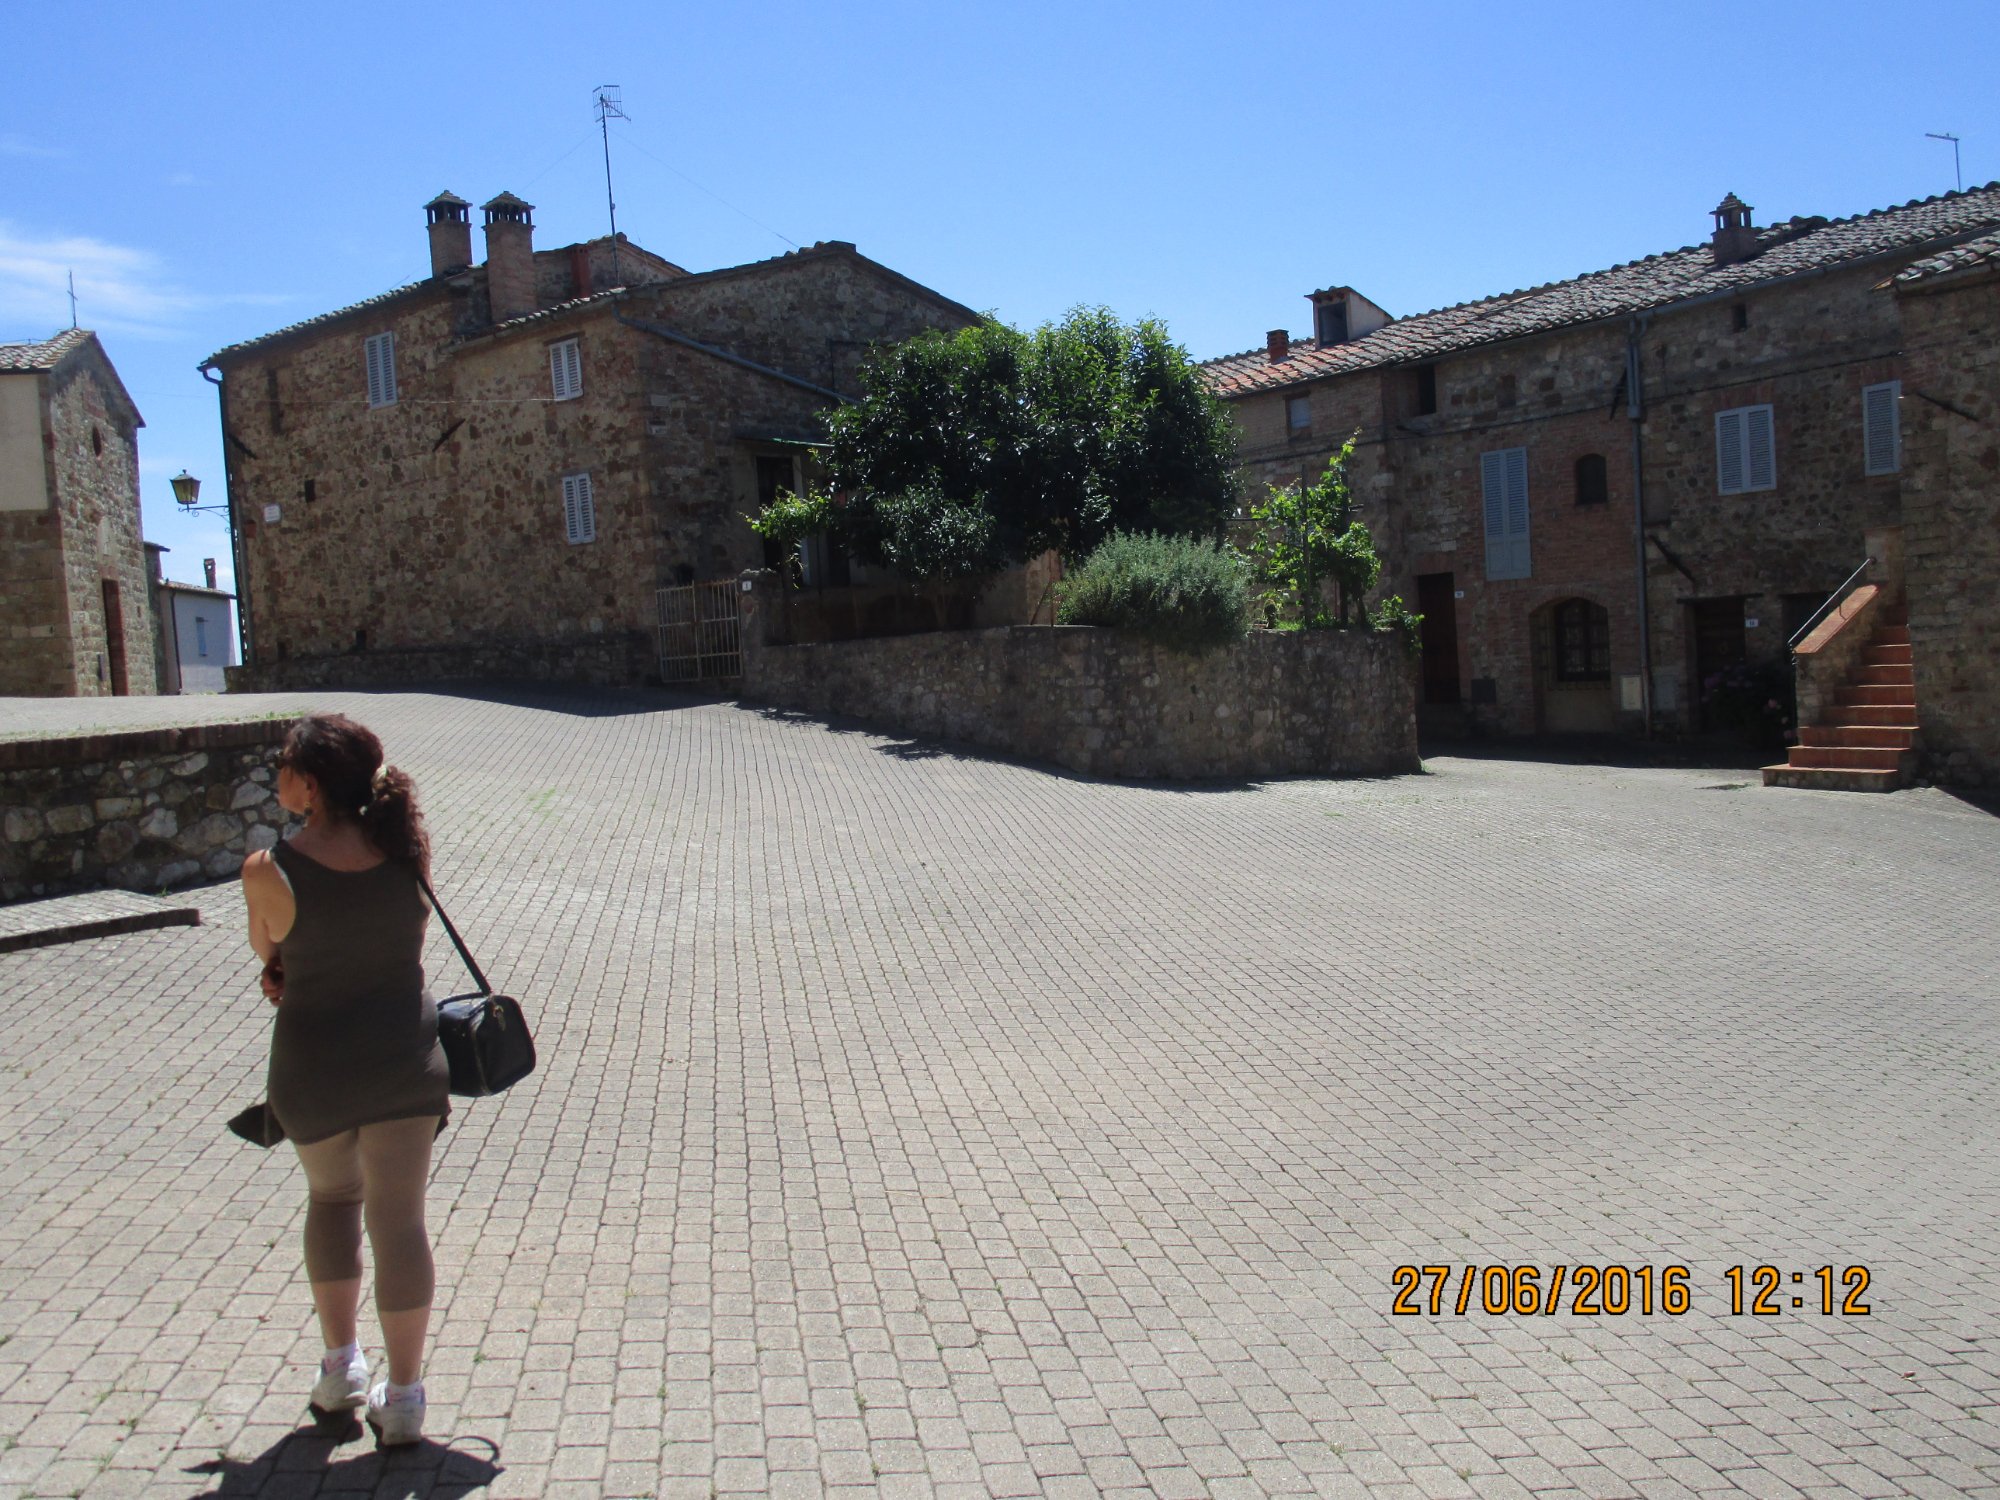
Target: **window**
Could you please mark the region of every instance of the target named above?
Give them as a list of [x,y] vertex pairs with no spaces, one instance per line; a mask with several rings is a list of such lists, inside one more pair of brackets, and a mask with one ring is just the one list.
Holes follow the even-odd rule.
[[1348,341],[1348,312],[1345,300],[1320,303],[1315,312],[1317,342],[1323,345],[1339,344]]
[[1746,303],[1739,302],[1732,305],[1731,314],[1733,331],[1746,331],[1749,325],[1749,310]]
[[1586,454],[1577,459],[1574,467],[1575,487],[1575,501],[1579,506],[1604,504],[1608,502],[1608,479],[1606,458],[1600,454]]
[[364,344],[368,402],[371,408],[394,404],[397,399],[397,391],[394,358],[394,336],[391,331],[368,337]]
[[1765,404],[1720,411],[1715,417],[1719,492],[1725,495],[1774,490],[1776,486],[1772,406]]
[[198,656],[204,657],[208,655],[208,643],[205,617],[198,616],[194,618]]
[[1415,371],[1416,415],[1429,415],[1438,412],[1438,402],[1436,366],[1427,364],[1418,366]]
[[565,525],[567,539],[572,545],[595,542],[594,506],[591,479],[587,473],[563,476],[561,483]]
[[554,400],[562,401],[580,397],[583,390],[581,372],[579,343],[577,339],[571,338],[551,345],[549,349]]
[[1608,611],[1584,599],[1571,599],[1557,606],[1553,616],[1555,675],[1557,682],[1607,682],[1610,677],[1610,660]]
[[316,479],[308,477],[302,482],[302,500],[308,504],[316,502]]
[[1311,416],[1310,399],[1308,395],[1301,394],[1288,397],[1286,401],[1286,413],[1288,432],[1294,435],[1310,431],[1311,426]]
[[[795,491],[798,486],[793,459],[788,456],[759,455],[755,460],[755,478],[757,506],[760,511],[770,506],[781,491]],[[775,571],[784,569],[787,561],[787,548],[774,537],[766,537],[762,539],[763,567]]]
[[1531,576],[1529,542],[1526,448],[1487,451],[1481,455],[1481,470],[1486,551],[1486,575],[1489,580],[1525,579]]
[[103,451],[103,442],[100,429],[94,423],[90,430],[90,438],[93,456],[101,456]]
[[1900,380],[1863,387],[1862,401],[1865,473],[1870,476],[1893,474],[1900,471]]

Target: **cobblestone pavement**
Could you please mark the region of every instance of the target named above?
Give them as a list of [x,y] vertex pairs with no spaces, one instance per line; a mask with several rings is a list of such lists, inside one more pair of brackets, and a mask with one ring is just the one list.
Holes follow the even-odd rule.
[[[437,837],[439,890],[500,983],[531,1006],[543,1067],[508,1096],[465,1106],[441,1142],[431,1197],[442,1289],[428,1380],[435,1443],[404,1457],[295,1437],[317,1347],[298,1252],[305,1193],[294,1161],[226,1136],[222,1120],[260,1095],[269,1021],[229,887],[202,892],[207,924],[0,957],[0,1492],[29,1494],[958,1495],[2000,1495],[2000,937],[2000,822],[1933,791],[1871,797],[1754,788],[1734,774],[1439,759],[1419,778],[1186,789],[1099,782],[785,716],[670,698],[330,696],[378,728],[423,787]],[[1403,1264],[1655,1267],[1690,1266],[1683,1314],[1493,1316],[1471,1309],[1393,1316],[1393,1268]],[[1866,1266],[1868,1316],[1820,1315],[1814,1268]],[[1775,1316],[1731,1316],[1728,1266],[1781,1268]]]

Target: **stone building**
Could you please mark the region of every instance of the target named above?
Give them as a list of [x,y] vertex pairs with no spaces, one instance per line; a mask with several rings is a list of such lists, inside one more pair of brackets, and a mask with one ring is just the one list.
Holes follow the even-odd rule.
[[544,675],[631,682],[654,672],[659,587],[728,577],[766,559],[745,518],[781,486],[797,487],[824,432],[821,414],[851,391],[868,345],[977,321],[976,313],[834,241],[747,265],[693,274],[618,236],[543,251],[533,248],[532,206],[506,193],[483,205],[486,261],[473,265],[469,203],[446,192],[427,205],[431,275],[409,285],[217,352],[203,367],[218,374],[247,661],[243,684],[277,686],[421,676]]
[[[1351,476],[1385,560],[1383,584],[1423,612],[1424,718],[1438,732],[1475,726],[1507,733],[1624,729],[1705,727],[1704,688],[1736,667],[1785,670],[1788,637],[1866,557],[1864,534],[1902,520],[1915,450],[1902,442],[1917,351],[1898,309],[1976,301],[1978,293],[1878,292],[1885,278],[2000,227],[2000,183],[1845,219],[1796,218],[1761,228],[1733,194],[1717,207],[1709,241],[1571,279],[1396,320],[1344,286],[1313,293],[1314,337],[1271,332],[1264,348],[1210,362],[1211,386],[1234,408],[1250,487],[1314,477],[1349,434],[1360,434]],[[1968,339],[1955,367],[1968,381],[1981,360],[1991,389],[1991,332]],[[1954,451],[1961,466],[1982,462],[1969,435]],[[2000,584],[1987,552],[1984,591]]]
[[1955,783],[1991,788],[2000,784],[2000,233],[1990,233],[1907,267],[1890,282],[1904,330],[1904,391],[1902,512],[1909,638],[1922,747],[1934,774]]
[[144,422],[93,331],[72,329],[40,343],[0,344],[0,695],[85,696],[154,692],[154,641],[141,529],[136,432]]

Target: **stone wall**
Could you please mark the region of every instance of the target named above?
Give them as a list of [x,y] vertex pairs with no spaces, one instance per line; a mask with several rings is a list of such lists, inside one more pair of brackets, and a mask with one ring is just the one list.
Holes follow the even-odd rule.
[[230,876],[248,852],[273,845],[288,818],[275,798],[276,759],[291,721],[262,721],[42,740],[0,741],[0,900],[9,901],[105,886],[147,892]]
[[1953,785],[1990,789],[2000,785],[2000,268],[1990,263],[1897,287],[1910,347],[1902,405],[1904,417],[1906,586],[1917,706],[1927,775]]
[[143,550],[136,429],[123,402],[114,401],[94,352],[88,348],[67,358],[47,377],[53,469],[67,581],[69,632],[75,686],[69,690],[81,696],[112,695],[114,680],[103,592],[106,581],[117,584],[124,635],[123,654],[128,693],[147,696],[157,692],[149,571]]
[[814,714],[851,716],[896,732],[954,740],[1087,774],[1168,780],[1401,774],[1418,770],[1414,666],[1399,637],[1359,632],[1255,632],[1235,646],[1196,657],[1181,656],[1115,630],[1087,627],[1017,626],[789,646],[764,644],[773,575],[764,573],[745,600],[745,699]]
[[458,681],[553,681],[606,686],[630,684],[658,675],[657,640],[652,632],[608,632],[579,642],[498,641],[458,647],[413,647],[311,656],[294,656],[226,669],[227,690],[236,693],[384,687]]
[[[1638,564],[1635,545],[1632,428],[1624,407],[1627,324],[1618,320],[1463,349],[1435,360],[1437,412],[1417,413],[1415,366],[1378,367],[1234,399],[1246,484],[1253,499],[1268,485],[1318,477],[1331,450],[1360,430],[1350,481],[1386,563],[1381,586],[1416,606],[1416,577],[1447,572],[1456,591],[1460,700],[1489,726],[1512,733],[1556,728],[1545,611],[1563,599],[1583,597],[1608,612],[1613,680],[1640,672]],[[1647,612],[1657,716],[1665,727],[1695,728],[1694,601],[1740,601],[1748,660],[1784,663],[1788,623],[1818,603],[1861,561],[1865,530],[1897,522],[1902,476],[1864,474],[1860,390],[1901,374],[1903,335],[1888,299],[1872,289],[1897,267],[1878,263],[1781,286],[1748,287],[1742,297],[1653,315],[1639,343],[1646,405],[1642,436]],[[1515,580],[1486,579],[1480,462],[1483,451],[1515,447],[1528,450],[1531,577]],[[1769,401],[1775,409],[1777,489],[1729,497],[1717,493],[1714,417],[1719,410]],[[1590,453],[1605,459],[1608,499],[1579,504],[1575,463]],[[1311,421],[1302,432],[1288,426],[1286,398],[1307,394]],[[1642,728],[1637,713],[1620,712],[1619,727]]]
[[[383,648],[489,658],[494,642],[524,642],[586,662],[615,661],[639,678],[652,672],[652,654],[608,644],[653,633],[660,585],[732,576],[762,559],[763,542],[750,531],[758,455],[790,455],[824,436],[823,414],[835,398],[804,386],[846,380],[867,344],[967,320],[964,311],[839,247],[816,248],[748,267],[693,276],[482,328],[477,290],[436,282],[223,360],[225,425],[234,438],[231,495],[244,541],[244,608],[253,633],[247,681],[371,681],[370,668],[394,669]],[[394,332],[398,401],[371,409],[366,402],[364,339]],[[580,473],[590,476],[597,539],[573,544],[565,536],[562,477]],[[580,345],[582,396],[552,400],[550,345],[573,337]],[[799,377],[787,382],[626,322],[658,325]]]

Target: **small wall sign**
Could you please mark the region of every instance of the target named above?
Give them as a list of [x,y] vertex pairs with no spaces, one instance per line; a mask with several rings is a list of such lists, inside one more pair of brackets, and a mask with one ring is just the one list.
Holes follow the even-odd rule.
[[266,523],[275,524],[281,520],[281,505],[274,503],[263,506],[263,518]]

